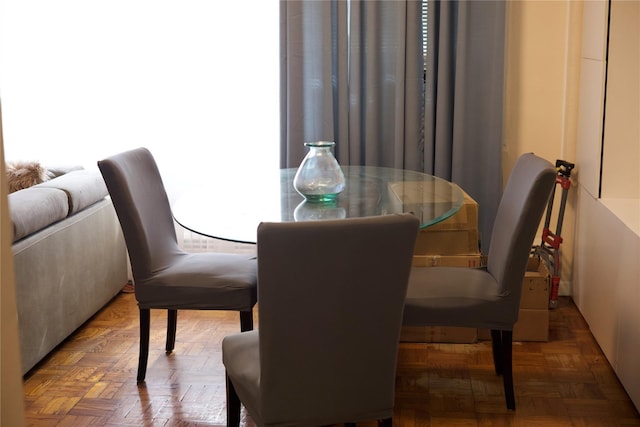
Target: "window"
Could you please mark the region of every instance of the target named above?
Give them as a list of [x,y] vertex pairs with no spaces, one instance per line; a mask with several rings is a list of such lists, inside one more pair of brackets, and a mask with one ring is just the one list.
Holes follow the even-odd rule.
[[[258,0],[243,2],[214,2],[206,0],[124,0],[102,1],[70,0],[7,0],[0,3],[0,94],[3,103],[5,152],[6,160],[38,160],[45,164],[80,164],[88,168],[96,167],[97,159],[131,148],[147,146],[155,155],[171,198],[195,182],[226,183],[238,168],[255,171],[254,177],[260,177],[260,168],[278,168],[279,121],[278,56],[278,2]],[[259,28],[259,46],[254,42]]]

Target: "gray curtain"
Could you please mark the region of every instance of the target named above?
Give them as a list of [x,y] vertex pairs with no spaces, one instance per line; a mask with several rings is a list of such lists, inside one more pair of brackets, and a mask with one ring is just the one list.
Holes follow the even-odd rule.
[[282,65],[281,70],[282,167],[297,167],[305,154],[304,141],[327,140],[336,142],[335,155],[341,164],[385,166],[421,170],[419,150],[421,127],[423,80],[422,44],[420,2],[410,1],[285,1],[281,2]]
[[424,160],[424,171],[457,183],[479,203],[479,225],[483,253],[487,252],[494,220],[502,190],[502,152],[504,57],[505,45],[506,1],[428,1],[427,12],[428,19],[426,72],[424,135],[425,139]]
[[329,139],[336,142],[336,157],[341,164],[384,166],[422,171],[456,182],[480,204],[480,229],[485,253],[501,192],[502,94],[504,59],[505,1],[428,1],[427,6],[428,26],[426,64],[422,49],[422,1],[361,1],[290,0],[281,2],[281,167],[297,167],[306,153],[303,142]]

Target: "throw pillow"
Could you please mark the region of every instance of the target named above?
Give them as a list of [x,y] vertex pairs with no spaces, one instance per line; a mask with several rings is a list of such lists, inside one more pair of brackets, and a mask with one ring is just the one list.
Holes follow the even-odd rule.
[[13,161],[15,162],[8,162],[6,166],[6,172],[10,193],[41,183],[48,180],[47,170],[37,162]]

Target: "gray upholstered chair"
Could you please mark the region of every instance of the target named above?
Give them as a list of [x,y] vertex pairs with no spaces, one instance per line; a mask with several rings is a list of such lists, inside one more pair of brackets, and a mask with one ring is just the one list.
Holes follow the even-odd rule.
[[168,198],[156,163],[150,152],[143,147],[112,156],[97,163],[104,178],[122,229],[130,259],[135,286],[135,296],[140,310],[140,348],[137,381],[143,381],[146,374],[149,346],[150,309],[168,309],[166,352],[174,351],[178,309],[233,310],[240,312],[240,324],[242,332],[253,329],[253,308],[257,300],[257,264],[254,256],[222,253],[187,253],[178,246],[174,223]]
[[311,222],[263,223],[258,227],[259,326],[257,330],[224,337],[222,344],[223,360],[227,374],[227,414],[229,426],[239,426],[241,401],[258,426],[314,426],[366,420],[384,420],[383,425],[390,426],[394,404],[396,367],[403,306],[419,221],[411,213],[384,216]]
[[529,152],[519,158],[510,176],[497,211],[488,254],[488,264],[485,269],[476,269],[449,267],[416,268],[412,269],[405,307],[403,324],[407,326],[453,326],[491,329],[493,356],[496,373],[503,376],[504,389],[507,408],[516,409],[512,375],[512,331],[518,317],[523,279],[535,235],[555,181],[556,171],[549,162]]

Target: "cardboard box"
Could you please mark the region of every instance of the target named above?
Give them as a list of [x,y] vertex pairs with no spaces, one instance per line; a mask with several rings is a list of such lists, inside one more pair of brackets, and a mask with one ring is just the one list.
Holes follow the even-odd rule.
[[[514,326],[513,335],[513,341],[548,341],[549,331],[549,309],[550,275],[544,262],[541,262],[539,258],[535,257],[530,257],[524,277],[518,321]],[[478,329],[478,340],[491,340],[490,332],[488,329]]]
[[426,327],[403,326],[401,331],[400,342],[407,342],[432,343],[475,343],[477,340],[477,328],[453,327],[438,326]]
[[[447,187],[447,194],[437,195],[432,193],[438,189],[430,186],[426,186],[421,182],[401,182],[399,183],[389,183],[389,190],[391,201],[397,203],[399,208],[405,204],[409,205],[419,203],[426,199],[442,200],[444,206],[450,206],[450,203],[444,203],[444,200],[448,200],[450,196],[450,191]],[[478,203],[461,189],[464,197],[463,204],[459,210],[452,216],[436,224],[430,226],[425,230],[430,232],[439,231],[462,230],[477,230],[478,226]]]
[[549,310],[547,309],[520,309],[518,320],[514,326],[513,335],[513,341],[548,341],[549,333]]
[[479,254],[472,255],[414,255],[412,266],[415,267],[423,267],[446,266],[458,267],[477,268],[481,267],[485,265],[485,258]]
[[529,262],[528,267],[524,277],[521,296],[520,309],[539,309],[541,310],[548,309],[550,292],[550,276],[547,268],[544,262],[540,262],[538,258],[532,257]]
[[[463,204],[458,212],[446,220],[420,231],[414,251],[413,266],[418,267],[448,266],[478,268],[484,265],[485,258],[479,253],[478,216],[478,204],[469,196],[465,192]],[[429,327],[415,327],[403,326],[401,333],[400,342],[451,343],[473,343],[477,341],[477,329],[473,328],[433,326]],[[421,199],[423,188],[402,183],[390,184],[390,190],[393,196],[404,203],[411,203]]]
[[[514,326],[513,335],[513,341],[540,342],[544,342],[548,341],[549,333],[549,309],[520,309],[519,314],[519,318]],[[477,338],[481,341],[487,340],[491,340],[490,330],[482,328],[478,330]]]
[[[479,254],[478,205],[476,201],[463,191],[464,200],[460,209],[453,215],[445,220],[421,230],[417,239],[414,253],[418,255],[472,255]],[[398,209],[403,209],[408,205],[420,203],[425,199],[434,199],[437,205],[439,199],[443,201],[443,210],[448,208],[451,204],[444,202],[450,198],[450,191],[446,194],[437,194],[438,187],[430,186],[420,182],[400,182],[398,183],[390,183],[388,187],[391,203],[396,203]]]
[[477,202],[464,192],[464,201],[462,206],[454,215],[439,223],[430,226],[420,231],[417,239],[414,253],[417,255],[439,255],[443,256],[464,255],[479,255],[478,208]]
[[428,228],[420,231],[415,244],[414,254],[419,255],[475,255],[480,254],[479,247],[479,235],[477,229],[447,230],[440,230],[432,231]]
[[459,210],[452,216],[445,220],[430,226],[424,231],[434,232],[433,231],[458,230],[478,229],[478,204],[476,201],[463,191],[464,195],[464,199],[463,204]]

